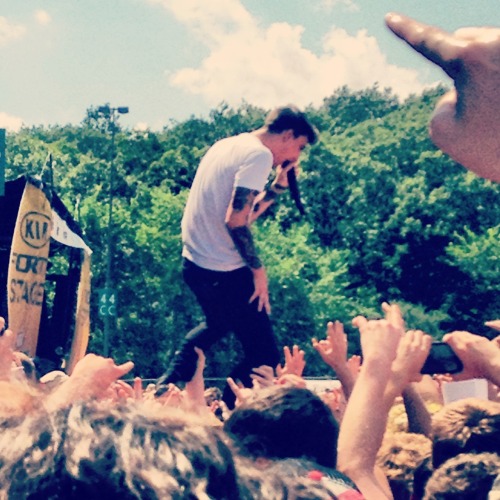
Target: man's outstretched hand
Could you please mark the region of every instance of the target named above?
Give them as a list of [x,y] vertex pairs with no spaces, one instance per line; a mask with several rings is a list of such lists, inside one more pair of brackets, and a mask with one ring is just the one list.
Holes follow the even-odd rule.
[[388,13],[385,19],[389,29],[429,60],[442,68],[454,80],[455,88],[443,96],[437,105],[430,122],[430,137],[436,145],[456,161],[482,177],[500,182],[500,28],[492,27],[462,28],[451,34],[439,28],[421,23],[403,15]]

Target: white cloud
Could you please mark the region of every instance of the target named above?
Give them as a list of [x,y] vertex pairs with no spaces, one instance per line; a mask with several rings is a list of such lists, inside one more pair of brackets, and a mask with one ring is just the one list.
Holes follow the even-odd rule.
[[34,16],[37,23],[41,25],[45,25],[49,24],[52,20],[51,16],[50,15],[47,11],[41,9],[34,11]]
[[0,112],[0,128],[4,128],[16,132],[21,128],[23,124],[23,120],[18,117],[9,115],[4,112]]
[[304,31],[303,26],[284,23],[275,23],[262,28],[238,0],[147,0],[162,5],[199,38],[204,41],[210,53],[197,67],[188,67],[168,74],[169,84],[189,94],[201,96],[211,106],[224,101],[231,105],[238,105],[243,99],[248,103],[267,108],[291,102],[301,106],[318,105],[338,87],[345,85],[356,91],[378,83],[380,88],[390,87],[403,98],[412,93],[420,93],[424,88],[417,71],[390,65],[375,39],[362,29],[352,36],[342,29],[334,28],[324,37],[320,55],[303,46],[301,38]]
[[26,28],[22,25],[17,25],[10,22],[4,16],[0,16],[0,46],[7,44],[10,41],[22,37],[26,31]]
[[327,11],[331,11],[338,6],[342,7],[351,12],[358,12],[361,8],[352,0],[319,0],[319,8]]

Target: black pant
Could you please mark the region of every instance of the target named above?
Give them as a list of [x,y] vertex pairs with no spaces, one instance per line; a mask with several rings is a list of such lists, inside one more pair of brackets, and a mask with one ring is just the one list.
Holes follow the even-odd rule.
[[[197,357],[193,350],[195,346],[205,351],[217,341],[232,331],[241,343],[245,358],[233,369],[230,376],[241,381],[247,386],[251,386],[251,369],[265,364],[274,367],[278,364],[280,356],[269,318],[265,310],[257,311],[258,299],[249,304],[249,300],[254,291],[253,273],[246,267],[227,272],[214,271],[201,268],[185,258],[183,264],[183,278],[195,295],[206,317],[206,322],[188,333],[181,350],[177,352],[171,374],[173,379],[190,380],[195,370]],[[230,406],[235,399],[226,388],[224,399]]]

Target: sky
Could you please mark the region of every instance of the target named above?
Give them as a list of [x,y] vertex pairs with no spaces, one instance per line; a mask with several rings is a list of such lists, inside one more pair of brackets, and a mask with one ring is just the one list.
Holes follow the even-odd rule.
[[129,106],[129,114],[119,116],[123,127],[157,130],[192,116],[204,117],[223,102],[235,108],[244,102],[268,109],[291,102],[303,108],[309,105],[318,106],[340,86],[347,85],[353,90],[361,90],[377,83],[380,88],[391,87],[402,99],[440,82],[450,83],[445,75],[389,32],[383,23],[386,12],[398,12],[452,31],[465,26],[500,25],[499,0],[23,0],[0,0],[0,127],[16,131],[22,126],[79,124],[89,107],[109,104],[113,107]]

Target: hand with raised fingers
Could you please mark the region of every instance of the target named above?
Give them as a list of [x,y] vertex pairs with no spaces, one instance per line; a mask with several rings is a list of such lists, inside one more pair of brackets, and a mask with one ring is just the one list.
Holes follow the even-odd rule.
[[193,347],[198,357],[195,373],[190,381],[186,383],[185,388],[187,399],[187,404],[193,409],[197,411],[206,410],[207,408],[204,393],[205,389],[204,376],[204,371],[206,359],[203,351],[197,347]]
[[130,399],[134,399],[134,395],[135,396],[133,387],[126,382],[122,380],[116,380],[109,386],[105,393],[105,398],[115,401],[125,401]]
[[100,398],[108,396],[110,387],[119,379],[131,371],[134,367],[134,363],[130,361],[117,365],[113,359],[93,354],[87,354],[76,364],[74,369],[70,376],[49,395],[45,402],[45,406],[49,411],[53,411],[71,404],[75,401]]
[[464,368],[462,374],[466,374],[468,378],[486,378],[497,385],[500,385],[500,347],[495,339],[491,341],[484,337],[465,331],[455,331],[445,335],[443,339],[453,350],[463,363]]
[[370,320],[362,316],[357,316],[352,320],[352,324],[359,329],[361,345],[363,357],[363,366],[369,361],[378,362],[380,366],[390,367],[396,356],[397,349],[400,341],[405,331],[403,318],[398,304],[390,304],[383,302],[382,307],[385,316],[382,319]]
[[279,363],[276,368],[276,372],[278,377],[287,374],[293,374],[301,377],[303,373],[306,364],[305,359],[305,352],[296,345],[293,345],[292,350],[287,346],[283,347],[285,362],[283,367]]
[[76,364],[72,373],[67,382],[72,381],[79,383],[82,390],[82,395],[87,394],[92,397],[97,397],[105,391],[111,384],[131,371],[134,367],[134,363],[129,361],[118,366],[112,358],[107,358],[93,354],[87,354]]
[[253,372],[250,376],[254,385],[255,385],[259,388],[263,388],[271,386],[275,384],[275,376],[273,368],[267,365],[262,365],[259,367],[253,368],[252,371]]
[[236,398],[235,403],[235,407],[239,406],[249,399],[253,394],[253,389],[245,387],[240,383],[236,383],[232,377],[227,377],[227,382],[229,386],[234,394]]
[[185,393],[178,387],[174,384],[170,383],[168,386],[167,390],[160,395],[154,398],[155,401],[163,406],[167,407],[180,408],[183,404],[185,397]]
[[430,351],[432,342],[432,338],[420,330],[408,330],[402,337],[397,350],[396,357],[392,363],[391,370],[392,368],[391,384],[395,394],[399,394],[410,382],[417,382],[421,380],[422,376],[420,372]]
[[319,354],[325,363],[332,368],[335,372],[345,370],[347,366],[347,337],[344,331],[343,324],[339,321],[327,323],[326,339],[318,341],[317,339],[312,339],[312,344],[314,348]]
[[386,17],[386,23],[390,30],[429,60],[442,68],[446,74],[454,80],[455,88],[443,96],[437,105],[431,119],[430,128],[431,139],[439,148],[465,167],[482,177],[500,182],[500,103],[499,95],[500,83],[500,27],[477,27],[463,28],[451,33],[434,26],[424,24],[403,15],[388,13]]

